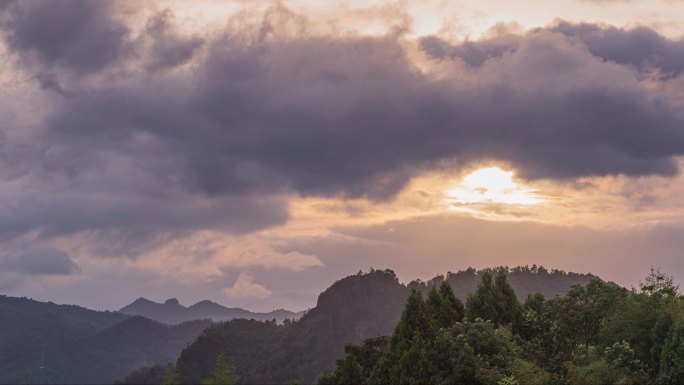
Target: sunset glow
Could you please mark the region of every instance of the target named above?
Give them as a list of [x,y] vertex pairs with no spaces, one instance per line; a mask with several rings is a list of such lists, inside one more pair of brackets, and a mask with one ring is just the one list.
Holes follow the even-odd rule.
[[463,177],[458,186],[448,191],[448,197],[451,202],[458,204],[487,203],[495,203],[519,205],[535,205],[543,202],[543,199],[537,196],[534,191],[519,184],[514,179],[514,173],[511,171],[505,171],[498,167],[488,167],[486,168],[481,168],[471,172]]

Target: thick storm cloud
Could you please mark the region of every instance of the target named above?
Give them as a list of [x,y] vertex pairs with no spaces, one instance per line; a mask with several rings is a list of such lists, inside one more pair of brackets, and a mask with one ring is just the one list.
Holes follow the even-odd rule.
[[485,61],[475,70],[456,69],[440,77],[417,70],[400,40],[389,38],[354,38],[304,37],[280,41],[245,42],[230,35],[214,42],[195,75],[170,82],[152,81],[85,90],[62,102],[46,122],[49,135],[56,140],[67,138],[93,146],[123,146],[140,132],[152,136],[166,152],[176,157],[188,188],[210,194],[229,194],[245,192],[294,191],[305,194],[364,196],[381,199],[393,195],[413,174],[445,162],[467,163],[494,158],[514,164],[526,178],[562,178],[623,173],[628,175],[673,174],[676,170],[671,158],[684,152],[683,118],[679,101],[662,92],[645,87],[632,69],[599,59],[564,35],[541,30],[523,37],[516,49],[495,60]]
[[[7,49],[13,57],[41,63],[20,69],[35,84],[31,99],[42,106],[37,113],[28,105],[16,115],[28,115],[26,133],[11,132],[17,127],[2,127],[10,139],[2,142],[2,172],[23,188],[6,192],[14,202],[0,219],[0,236],[10,238],[36,232],[42,237],[93,230],[132,229],[138,233],[217,228],[238,234],[286,222],[286,202],[272,197],[291,194],[389,199],[418,173],[445,167],[457,169],[480,161],[497,160],[512,164],[522,177],[560,179],[598,175],[673,175],[678,171],[673,157],[684,154],[684,116],[677,92],[681,92],[682,45],[644,28],[630,30],[564,23],[519,35],[455,44],[437,36],[416,41],[402,33],[379,36],[316,34],[289,25],[305,21],[287,12],[278,21],[246,26],[232,23],[223,31],[185,37],[167,11],[151,16],[143,26],[126,25],[110,2],[18,2],[3,6],[2,27]],[[644,72],[655,68],[667,75],[645,83]]]

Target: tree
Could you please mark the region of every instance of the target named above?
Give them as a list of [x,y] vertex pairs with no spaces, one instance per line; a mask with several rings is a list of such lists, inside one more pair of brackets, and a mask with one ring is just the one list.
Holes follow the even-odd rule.
[[169,364],[168,364],[165,370],[162,385],[179,385],[180,383],[180,379],[176,369],[175,364],[171,363]]
[[510,325],[518,321],[521,316],[521,307],[513,289],[507,281],[505,270],[501,269],[494,280],[489,272],[485,271],[482,275],[481,280],[475,292],[468,296],[466,304],[466,312],[469,320],[472,322],[479,318],[486,320],[490,320],[496,325]]
[[429,317],[426,305],[420,293],[416,289],[412,289],[401,317],[390,339],[389,345],[370,375],[369,384],[401,384],[426,383],[425,375],[428,371],[427,347],[434,334],[434,324]]
[[674,327],[670,336],[662,348],[661,358],[659,370],[656,380],[656,384],[661,385],[677,385],[684,384],[684,323],[677,323]]
[[494,289],[491,274],[487,271],[483,272],[475,292],[467,296],[466,305],[466,313],[469,321],[472,322],[478,318],[486,320],[492,320],[497,317],[497,311],[494,296]]
[[[432,363],[427,383],[456,384],[487,384],[495,385],[505,377],[517,377],[516,369],[526,367],[528,372],[533,371],[534,364],[519,363],[517,357],[519,349],[516,345],[510,332],[507,328],[503,327],[496,328],[491,321],[484,321],[480,319],[474,322],[461,322],[454,324],[451,328],[439,330],[429,353],[430,362]],[[518,372],[524,374],[524,369]],[[537,372],[543,372],[540,368]]]
[[494,284],[494,293],[496,302],[498,305],[498,313],[496,319],[492,321],[498,325],[511,325],[519,321],[521,314],[521,307],[514,290],[507,280],[507,272],[501,268],[496,276]]
[[659,316],[651,331],[651,335],[650,336],[652,341],[651,354],[651,363],[652,373],[657,375],[659,372],[663,347],[670,336],[674,325],[674,321],[672,315],[667,312],[663,312]]
[[204,385],[232,385],[236,384],[239,378],[234,372],[233,367],[229,366],[226,362],[223,354],[219,354],[216,360],[214,368],[209,377],[203,380],[202,383]]
[[326,371],[317,379],[316,384],[323,385],[366,384],[373,369],[382,355],[389,341],[388,337],[378,337],[365,340],[361,346],[350,344],[345,345],[345,355],[342,359],[338,360],[334,371]]
[[576,344],[581,343],[586,347],[598,343],[600,329],[604,320],[611,315],[626,296],[626,290],[614,284],[608,283],[595,279],[585,286],[574,285],[560,301],[561,308],[558,321]]
[[674,278],[670,275],[663,273],[658,269],[655,269],[651,266],[649,275],[645,278],[645,282],[640,282],[640,286],[641,292],[648,295],[659,294],[673,297],[678,296],[679,286],[674,283]]
[[462,321],[465,313],[463,303],[456,297],[450,284],[446,281],[442,281],[438,288],[434,286],[428,292],[426,303],[430,318],[434,320],[437,328],[448,328],[457,322]]
[[[627,342],[634,351],[637,358],[643,363],[647,365],[647,370],[653,374],[657,373],[660,359],[660,348],[669,334],[669,325],[663,324],[670,318],[667,309],[668,299],[659,294],[649,295],[642,293],[631,293],[633,294],[623,299],[616,307],[614,312],[604,320],[600,333],[601,345],[607,347],[619,342]],[[655,331],[656,326],[660,328],[667,327],[665,331]]]

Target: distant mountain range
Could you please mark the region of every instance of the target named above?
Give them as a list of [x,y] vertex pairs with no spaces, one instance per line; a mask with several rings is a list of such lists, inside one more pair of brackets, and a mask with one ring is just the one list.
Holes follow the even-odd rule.
[[275,319],[277,323],[282,323],[286,319],[294,320],[300,318],[304,312],[293,312],[282,309],[275,310],[267,313],[261,313],[253,312],[240,308],[228,308],[214,302],[206,300],[201,301],[191,306],[187,307],[180,304],[178,300],[174,298],[166,300],[164,303],[159,303],[143,298],[138,298],[137,300],[119,310],[120,313],[131,315],[137,315],[161,322],[167,324],[176,324],[193,320],[206,319],[210,319],[217,322],[240,318],[241,319],[252,319],[260,321],[272,320]]
[[0,384],[93,384],[112,383],[115,379],[140,367],[166,363],[176,360],[182,349],[190,343],[212,323],[208,320],[193,321],[171,326],[138,316],[131,316],[115,312],[95,311],[76,306],[41,302],[25,298],[0,296]]

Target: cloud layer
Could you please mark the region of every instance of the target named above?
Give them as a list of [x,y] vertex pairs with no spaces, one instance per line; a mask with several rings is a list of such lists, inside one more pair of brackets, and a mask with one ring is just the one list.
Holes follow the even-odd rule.
[[[521,33],[493,32],[482,39],[462,42],[445,35],[415,38],[407,33],[408,25],[380,35],[321,32],[312,21],[277,4],[255,17],[234,16],[219,30],[192,30],[175,18],[172,9],[143,13],[122,3],[71,0],[55,2],[11,1],[0,5],[2,49],[10,61],[0,67],[0,244],[17,252],[3,261],[5,270],[73,274],[70,256],[142,258],[157,254],[171,241],[192,239],[198,232],[213,231],[228,239],[284,225],[290,220],[289,199],[294,196],[389,201],[415,177],[436,170],[458,171],[476,163],[495,160],[512,165],[522,178],[562,181],[601,175],[671,176],[679,172],[676,157],[684,155],[684,41],[667,38],[646,27],[626,29],[600,25],[562,22]],[[264,244],[250,250],[228,250],[225,258],[231,267],[256,266],[241,259],[256,260],[261,268],[302,271],[322,266],[315,253],[297,250],[277,253]],[[257,284],[244,272],[231,289],[236,296],[252,291],[262,298],[270,290]],[[25,253],[28,243],[49,247],[50,253]],[[56,264],[36,267],[48,256]]]

